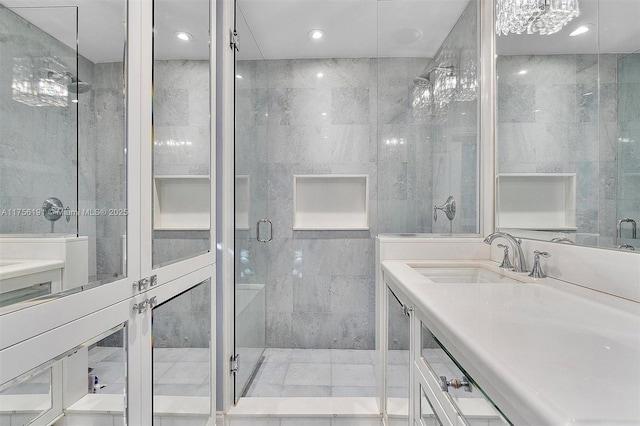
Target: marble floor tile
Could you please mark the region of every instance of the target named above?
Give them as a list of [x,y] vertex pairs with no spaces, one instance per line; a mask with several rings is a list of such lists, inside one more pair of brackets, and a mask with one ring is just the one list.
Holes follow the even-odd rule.
[[168,369],[165,374],[159,376],[155,383],[162,384],[202,384],[209,379],[209,364],[200,362],[176,362],[173,366]]
[[281,396],[283,385],[278,385],[268,384],[257,382],[253,382],[249,387],[246,392],[244,396],[251,397],[279,397]]
[[405,365],[409,365],[409,350],[388,350],[388,364]]
[[189,348],[186,352],[184,356],[179,361],[192,362],[210,362],[210,348]]
[[354,350],[332,349],[331,352],[331,362],[334,364],[372,364],[370,352],[374,352],[376,351],[362,350]]
[[374,386],[331,386],[331,397],[373,397],[377,396],[378,388]]
[[209,396],[209,384],[203,384],[199,385],[195,384],[154,384],[153,389],[153,394],[161,396]]
[[282,387],[281,397],[327,397],[331,396],[331,386],[290,386],[286,385]]
[[333,386],[375,386],[375,372],[373,366],[370,364],[333,364],[331,382]]
[[264,353],[264,358],[244,396],[253,397],[306,396],[334,396],[355,397],[376,396],[374,363],[377,359],[376,351],[366,350],[315,349],[289,349],[267,348]]
[[294,363],[331,363],[331,350],[327,349],[315,349],[311,350],[307,349],[294,349],[291,353],[289,362]]
[[277,348],[266,348],[263,355],[264,357],[264,362],[289,362],[292,353],[295,349]]
[[254,381],[262,384],[279,385],[284,385],[285,377],[287,373],[288,367],[288,363],[263,363],[254,377]]
[[112,355],[116,352],[120,351],[124,352],[123,348],[109,347],[105,347],[95,346],[89,350],[89,364],[104,361],[108,357]]
[[115,349],[108,355],[104,357],[101,361],[104,362],[124,362],[125,360],[125,350],[122,348],[113,348],[111,349]]
[[290,363],[288,368],[284,383],[286,385],[315,386],[331,386],[331,364],[292,363]]
[[190,348],[153,348],[153,360],[161,362],[175,362],[179,361],[193,349]]

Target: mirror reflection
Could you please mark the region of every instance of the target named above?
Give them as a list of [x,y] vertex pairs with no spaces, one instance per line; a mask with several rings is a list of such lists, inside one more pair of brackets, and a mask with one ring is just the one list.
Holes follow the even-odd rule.
[[499,33],[496,37],[497,61],[497,227],[519,236],[568,244],[577,244],[631,250],[640,248],[635,229],[640,217],[640,34],[640,2],[621,0],[579,0],[579,12],[566,14],[555,27],[541,19],[523,26],[498,4]]
[[127,389],[126,339],[127,331],[125,324],[121,324],[48,361],[44,364],[15,378],[0,386],[0,425],[38,425],[79,426],[103,424],[118,425],[125,425],[125,404]]
[[153,169],[154,173],[153,184],[154,209],[153,214],[153,265],[159,266],[207,252],[210,246],[210,162],[211,128],[210,123],[209,0],[155,0],[154,5],[153,128],[154,134]]
[[0,306],[3,312],[19,308],[28,300],[47,294],[113,281],[126,275],[125,251],[127,206],[126,201],[125,87],[124,70],[126,0],[116,0],[94,2],[68,1],[63,8],[52,0],[2,0],[0,6],[0,79],[1,93],[0,136],[2,140],[0,155]]
[[7,425],[18,424],[22,425],[30,423],[52,408],[51,382],[52,372],[50,367],[43,370],[28,373],[19,378],[0,387],[0,425]]
[[211,358],[211,281],[207,280],[153,309],[153,388],[154,424],[185,424],[201,426],[208,424],[210,411],[212,371]]

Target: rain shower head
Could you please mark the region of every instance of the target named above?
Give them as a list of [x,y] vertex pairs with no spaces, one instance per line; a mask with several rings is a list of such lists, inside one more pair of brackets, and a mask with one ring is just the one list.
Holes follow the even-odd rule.
[[76,76],[69,72],[61,73],[54,71],[48,71],[47,77],[61,83],[62,80],[68,81],[67,88],[70,92],[79,94],[88,92],[91,88],[90,84],[79,79]]
[[68,90],[73,93],[78,93],[78,94],[87,92],[91,89],[91,85],[88,83],[80,80],[76,77],[75,76],[71,76],[71,81],[67,86]]

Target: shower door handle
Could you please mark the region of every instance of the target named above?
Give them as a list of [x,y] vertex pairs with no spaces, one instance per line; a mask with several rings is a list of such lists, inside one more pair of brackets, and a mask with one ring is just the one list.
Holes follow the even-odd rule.
[[[271,221],[267,219],[259,219],[257,223],[257,241],[262,242],[270,242],[273,238],[273,225]],[[264,224],[262,223],[270,225],[269,226],[269,235],[268,239],[266,238],[262,239],[260,234],[261,224]]]

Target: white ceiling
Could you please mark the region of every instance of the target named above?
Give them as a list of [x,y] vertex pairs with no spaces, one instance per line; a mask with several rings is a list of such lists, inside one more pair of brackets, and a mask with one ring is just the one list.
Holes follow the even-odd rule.
[[[240,59],[250,59],[352,57],[432,57],[470,0],[239,0],[238,29],[240,36]],[[501,36],[497,38],[497,53],[502,54],[544,54],[567,53],[625,53],[640,50],[640,0],[580,0],[581,15],[559,33],[551,36],[527,35]],[[80,54],[94,62],[113,62],[122,60],[125,40],[125,0],[0,0],[1,4],[11,8],[42,29],[69,45],[73,45],[75,38],[75,21],[68,8],[41,9],[45,6],[78,6],[78,43]],[[205,59],[208,54],[208,0],[155,0],[155,38],[157,59]],[[596,30],[579,37],[568,37],[568,33],[580,23],[592,23]],[[174,32],[180,30],[189,31],[195,38],[187,44],[175,38]],[[327,35],[316,42],[308,37],[308,31],[315,28],[323,29]]]
[[[357,57],[433,57],[469,2],[468,0],[248,0],[238,0],[241,13],[236,20],[241,43],[239,57],[243,59],[258,59],[261,55],[266,59]],[[322,29],[326,35],[321,40],[313,40],[307,36],[310,29]]]

